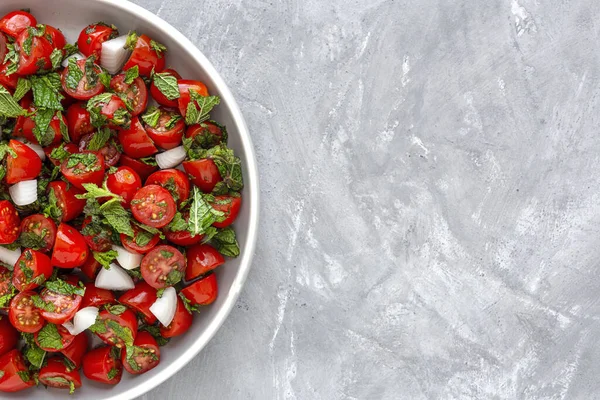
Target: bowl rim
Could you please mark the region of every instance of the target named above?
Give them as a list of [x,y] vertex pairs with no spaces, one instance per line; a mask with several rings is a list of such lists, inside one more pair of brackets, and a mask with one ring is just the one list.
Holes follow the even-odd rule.
[[242,246],[244,250],[241,257],[239,270],[232,284],[228,297],[217,313],[213,320],[202,333],[184,353],[170,365],[155,375],[152,380],[147,380],[119,394],[112,394],[108,391],[104,400],[113,400],[138,397],[153,389],[171,377],[188,363],[199,353],[214,336],[224,322],[236,303],[248,275],[254,254],[257,238],[259,214],[259,177],[254,149],[247,125],[239,107],[229,88],[215,68],[202,52],[182,33],[158,16],[142,7],[127,0],[90,0],[134,14],[140,19],[154,25],[156,29],[169,36],[184,46],[191,56],[201,64],[218,89],[222,100],[230,107],[232,116],[239,133],[246,161],[245,173],[247,182],[246,186],[250,199],[250,211],[247,236]]

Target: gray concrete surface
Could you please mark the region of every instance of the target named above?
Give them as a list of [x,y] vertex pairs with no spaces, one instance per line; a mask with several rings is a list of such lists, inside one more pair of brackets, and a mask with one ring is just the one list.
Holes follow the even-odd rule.
[[212,343],[184,370],[142,399],[591,399],[600,397],[600,312],[600,156],[600,52],[598,48],[600,2],[589,0],[370,0],[366,1],[136,0],[188,35],[219,69],[237,97],[253,134],[262,178],[262,224],[254,266],[237,307]]

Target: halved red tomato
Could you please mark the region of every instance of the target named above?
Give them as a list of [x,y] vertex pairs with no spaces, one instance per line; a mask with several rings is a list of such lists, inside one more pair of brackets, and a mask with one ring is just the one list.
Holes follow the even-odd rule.
[[[105,143],[103,147],[96,151],[104,157],[105,166],[110,167],[115,166],[118,162],[121,156],[121,152],[114,138],[111,136],[109,140]],[[89,146],[96,134],[97,133],[92,133],[83,136],[79,143],[79,152],[89,151]]]
[[141,76],[150,77],[153,71],[156,73],[162,72],[165,67],[166,62],[164,53],[166,48],[148,37],[147,35],[142,35],[129,41],[132,46],[133,51],[129,59],[124,65],[123,70],[125,71],[137,65]]
[[86,283],[85,286],[85,293],[82,300],[81,307],[82,308],[91,306],[95,307],[99,307],[106,304],[111,304],[115,302],[116,298],[112,291],[106,289],[98,288],[92,283]]
[[0,370],[4,372],[0,378],[0,392],[15,392],[26,389],[35,385],[35,383],[31,376],[20,351],[16,349],[14,349],[0,357]]
[[145,123],[146,132],[156,145],[164,149],[172,149],[181,145],[185,129],[185,122],[176,111],[162,107],[158,109],[160,114],[156,126],[151,126]]
[[49,257],[42,253],[31,249],[25,249],[22,253],[14,267],[13,276],[13,285],[21,292],[34,289],[39,286],[51,276],[53,271]]
[[129,102],[132,116],[137,116],[145,110],[148,102],[148,93],[146,85],[142,78],[139,77],[135,78],[131,84],[125,82],[126,77],[125,73],[122,73],[113,77],[110,84],[112,90],[116,93],[124,95]]
[[109,173],[106,184],[108,188],[111,192],[120,196],[124,199],[124,206],[128,207],[136,192],[141,188],[142,182],[137,172],[130,167],[121,166],[113,173]]
[[29,291],[18,293],[11,301],[9,309],[9,319],[14,328],[22,332],[33,333],[37,332],[44,326],[45,322],[40,310],[36,308],[32,299],[32,296],[37,296],[37,292]]
[[62,324],[72,319],[77,311],[79,311],[82,300],[82,296],[75,294],[68,295],[55,292],[48,289],[43,289],[40,295],[44,302],[53,304],[53,311],[45,310],[47,309],[41,310],[42,315],[46,321],[56,324]]
[[108,25],[102,22],[89,25],[82,30],[78,38],[77,44],[80,52],[87,57],[94,54],[99,60],[101,56],[102,44],[103,42],[116,38],[118,35],[118,31],[114,25]]
[[83,358],[83,370],[84,374],[88,379],[102,383],[114,385],[120,382],[122,376],[123,368],[119,355],[119,349],[108,346],[97,348],[86,353]]
[[4,355],[9,351],[16,347],[19,339],[19,335],[16,329],[12,326],[7,318],[4,315],[0,320],[0,356]]
[[18,76],[15,72],[7,76],[7,69],[11,63],[6,63],[0,64],[0,84],[6,88],[14,90],[17,86],[18,82]]
[[27,12],[22,10],[10,12],[4,16],[0,20],[0,31],[1,31],[14,38],[15,38],[28,27],[33,27],[37,25],[37,21],[35,17],[31,14]]
[[81,232],[88,246],[92,251],[99,252],[105,252],[111,249],[112,245],[112,231],[97,224],[91,224],[91,217],[87,217],[82,224],[82,228]]
[[44,36],[46,37],[54,49],[62,50],[66,44],[66,40],[63,33],[60,30],[49,25],[45,25],[45,32]]
[[[191,101],[190,89],[197,93],[199,95],[205,97],[209,95],[208,90],[205,84],[199,81],[191,80],[178,80],[178,84],[180,95],[178,102],[178,106],[180,114],[185,117],[187,113],[187,109],[188,105]],[[199,108],[196,103],[196,108]]]
[[9,153],[6,158],[6,182],[9,184],[14,184],[22,181],[36,179],[41,172],[42,162],[36,152],[26,145],[16,140],[9,140],[9,148],[16,154],[16,157]]
[[145,322],[149,324],[154,324],[157,320],[153,313],[149,309],[157,299],[157,290],[144,281],[135,284],[135,288],[127,291],[119,298],[119,302],[129,307],[142,314],[143,314]]
[[232,224],[238,216],[242,201],[241,196],[233,196],[224,195],[220,196],[215,196],[214,201],[210,203],[213,209],[220,211],[224,213],[224,220],[220,222],[214,222],[213,225],[218,228],[224,228]]
[[[178,108],[178,99],[169,100],[158,88],[154,82],[154,78],[151,84],[150,89],[151,96],[155,99],[157,103],[163,106],[173,108]],[[174,77],[178,80],[182,78],[181,75],[172,69],[165,69],[161,74],[165,75],[169,75]]]
[[93,280],[95,279],[98,272],[101,267],[102,267],[100,263],[93,257],[93,253],[90,252],[86,260],[83,265],[79,267],[81,271],[88,279]]
[[7,200],[0,200],[0,244],[10,244],[14,242],[19,238],[21,221],[18,213],[13,204]]
[[66,116],[69,135],[72,142],[78,143],[83,136],[95,132],[95,128],[91,125],[90,114],[85,107],[85,103],[77,102],[72,105],[67,109]]
[[125,129],[120,129],[118,135],[119,141],[123,148],[124,153],[130,157],[137,158],[141,158],[150,156],[156,154],[158,150],[144,128],[138,117],[137,116],[132,118],[129,128]]
[[133,238],[123,234],[120,234],[120,239],[122,244],[128,251],[140,254],[145,254],[153,248],[158,244],[160,240],[160,236],[157,234],[153,235],[149,233],[135,225],[133,225],[134,234]]
[[112,311],[108,310],[102,310],[98,315],[97,322],[104,326],[105,330],[101,331],[99,330],[95,331],[96,335],[107,344],[115,346],[122,349],[128,342],[132,343],[135,339],[138,328],[137,318],[134,312],[126,308],[124,309],[116,308],[118,309]]
[[185,134],[187,138],[195,139],[195,142],[201,144],[201,147],[208,149],[220,144],[224,140],[226,140],[226,132],[224,135],[224,128],[212,121],[207,121],[200,124],[195,124],[188,127]]
[[212,303],[216,300],[218,293],[218,286],[216,276],[215,274],[211,274],[199,280],[198,280],[181,290],[180,294],[190,301],[191,305],[207,305]]
[[183,167],[193,183],[201,190],[205,193],[210,193],[214,188],[222,179],[219,171],[213,160],[209,159],[200,159],[183,162]]
[[61,112],[56,112],[51,121],[48,129],[41,144],[37,139],[33,131],[36,126],[33,115],[37,110],[31,102],[30,97],[26,96],[21,101],[21,106],[28,112],[27,116],[19,116],[16,121],[13,131],[13,135],[17,137],[25,137],[29,142],[42,145],[44,147],[62,142],[61,124],[66,124],[66,120],[64,116]]
[[186,174],[179,170],[175,169],[166,169],[155,172],[149,176],[145,183],[147,185],[158,185],[168,190],[172,195],[178,206],[189,198],[190,192],[190,183]]
[[189,330],[193,321],[193,317],[191,313],[186,309],[184,303],[178,296],[177,301],[177,306],[176,310],[175,315],[171,323],[168,327],[160,326],[160,332],[163,337],[168,338],[178,336],[183,334]]
[[[96,102],[93,107],[97,113],[106,119],[107,126],[112,129],[125,128],[129,126],[131,119],[131,115],[122,99],[113,93],[112,95],[100,98],[101,101]],[[89,103],[88,108],[89,110]]]
[[86,152],[72,154],[61,164],[61,172],[66,179],[73,185],[84,190],[83,183],[92,183],[101,186],[104,179],[105,167],[104,156],[98,152],[90,151],[84,151]]
[[[204,239],[204,235],[192,235],[189,230],[185,229],[181,231],[172,231],[165,227],[163,231],[167,240],[172,243],[179,246],[190,246],[199,243]],[[189,214],[184,212],[183,217],[188,223],[189,219]]]
[[88,346],[88,338],[86,332],[76,335],[70,345],[60,350],[60,352],[68,359],[78,368],[81,366],[83,356],[87,352]]
[[[14,288],[12,284],[12,273],[6,268],[0,265],[0,297],[6,296],[11,294],[14,292]],[[8,304],[5,303],[2,310],[6,310],[8,308]]]
[[185,259],[182,253],[173,246],[165,245],[161,245],[156,247],[144,256],[141,263],[141,273],[144,280],[153,288],[159,289],[174,285],[180,281],[186,268]]
[[46,386],[61,389],[66,389],[71,390],[71,385],[75,389],[80,388],[82,384],[80,375],[78,369],[70,370],[60,358],[51,358],[46,365],[41,368],[39,372],[39,382]]
[[131,202],[131,207],[132,213],[135,219],[142,223],[155,228],[161,228],[169,224],[174,217],[177,209],[173,196],[167,190],[160,186],[156,185],[148,185],[138,190]]
[[57,166],[61,166],[61,161],[58,159],[52,156],[52,152],[59,147],[63,145],[63,149],[69,153],[69,154],[73,154],[78,152],[77,146],[73,143],[63,143],[59,144],[56,144],[44,147],[44,152],[46,156],[51,161],[53,165]]
[[[70,346],[75,338],[75,336],[69,333],[67,329],[61,325],[46,324],[42,329],[34,334],[34,339],[37,345],[45,351],[54,352],[59,351]],[[42,334],[43,338],[47,338],[49,336],[45,333],[55,334],[56,331],[60,337],[60,344],[58,341],[55,343],[48,343],[45,339],[39,340],[39,335]]]
[[49,252],[53,247],[56,235],[57,229],[56,225],[53,220],[41,214],[32,214],[21,221],[21,241],[28,244],[30,247],[43,252]]
[[[70,96],[79,100],[88,100],[97,95],[104,92],[105,88],[98,77],[102,73],[102,69],[90,59],[77,60],[77,67],[82,78],[78,81],[74,77],[75,75],[71,71],[71,65],[67,66],[63,71],[61,75],[61,79],[63,90]],[[95,78],[95,81],[90,81],[90,78]]]
[[39,27],[29,27],[25,29],[17,36],[16,41],[19,48],[19,64],[17,70],[18,75],[23,76],[35,74],[41,71],[46,71],[52,69],[52,63],[50,57],[54,47],[44,33],[46,27],[42,25]]
[[82,213],[86,203],[85,199],[79,199],[75,196],[85,193],[84,191],[71,185],[67,185],[67,183],[63,181],[54,181],[49,183],[48,187],[49,197],[56,199],[56,204],[59,210],[60,216],[58,219],[63,222],[68,222],[78,217]]
[[85,240],[82,234],[74,228],[64,223],[61,223],[58,228],[54,247],[51,260],[52,265],[61,268],[73,268],[83,265],[88,255],[89,251]]
[[139,332],[133,346],[129,347],[121,353],[121,361],[125,369],[132,374],[142,374],[150,370],[158,365],[160,361],[160,350],[156,341],[150,333],[143,331],[144,332]]
[[213,247],[207,244],[198,244],[188,248],[186,252],[187,260],[187,264],[185,278],[188,281],[192,280],[213,270],[219,266],[225,263],[224,257]]

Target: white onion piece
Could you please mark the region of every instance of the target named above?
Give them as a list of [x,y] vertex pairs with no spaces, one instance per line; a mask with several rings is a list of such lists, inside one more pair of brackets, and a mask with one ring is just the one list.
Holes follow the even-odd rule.
[[117,265],[113,263],[109,265],[109,269],[101,268],[95,280],[95,287],[110,290],[126,290],[134,288],[134,284],[132,278],[128,275],[126,271]]
[[114,39],[103,42],[100,58],[100,65],[106,69],[111,74],[117,74],[121,69],[130,56],[131,50],[125,48],[128,35],[123,35]]
[[83,308],[76,312],[72,321],[64,323],[63,326],[68,330],[71,335],[77,335],[87,329],[95,323],[99,311],[100,310],[96,307],[91,306]]
[[33,180],[21,181],[14,185],[9,188],[9,192],[12,199],[15,204],[19,206],[23,206],[28,205],[34,203],[37,199],[37,180]]
[[162,325],[167,326],[171,323],[174,317],[176,311],[177,305],[177,295],[175,290],[173,287],[169,287],[164,290],[162,297],[158,298],[149,308],[151,312],[155,315]]
[[0,261],[11,266],[14,266],[17,262],[19,258],[21,255],[21,249],[19,248],[12,250],[6,248],[2,246],[0,246]]
[[73,58],[77,61],[83,59],[85,59],[85,56],[80,53],[75,53],[66,58],[62,61],[61,65],[66,68],[67,67],[69,63],[69,59]]
[[116,259],[121,267],[127,270],[131,270],[139,267],[140,266],[143,255],[135,253],[130,252],[124,248],[120,246],[112,245],[113,250],[117,251],[118,255]]
[[185,150],[183,146],[179,146],[156,155],[156,161],[158,165],[161,169],[165,169],[174,168],[185,160],[186,156]]

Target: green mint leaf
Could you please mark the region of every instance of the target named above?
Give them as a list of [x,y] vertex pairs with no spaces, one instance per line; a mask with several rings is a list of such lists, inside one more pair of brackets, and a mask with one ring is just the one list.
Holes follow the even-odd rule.
[[51,218],[56,221],[62,221],[62,208],[58,206],[58,201],[55,194],[53,189],[50,189],[48,196],[48,204],[43,210],[44,215]]
[[65,82],[67,87],[72,90],[77,90],[78,87],[81,80],[83,79],[84,73],[79,67],[76,59],[73,57],[68,60],[67,72],[65,78]]
[[32,366],[36,369],[40,369],[44,362],[46,355],[46,351],[42,350],[35,342],[33,338],[33,334],[28,334],[22,333],[23,338],[24,337],[27,344],[23,351],[23,355]]
[[128,346],[133,346],[133,336],[131,330],[122,326],[117,322],[113,320],[106,320],[106,327],[112,330],[118,338],[122,339],[124,343]]
[[93,199],[107,197],[113,198],[122,201],[123,199],[119,196],[113,193],[107,188],[105,183],[102,188],[98,187],[96,184],[90,183],[86,183],[82,185],[86,191],[86,193],[79,195],[75,195],[79,199]]
[[125,77],[124,82],[126,84],[131,85],[135,79],[139,76],[139,67],[136,65],[127,70],[125,73]]
[[111,78],[110,74],[107,71],[103,70],[101,74],[100,72],[99,79],[100,81],[106,89],[109,89],[110,88]]
[[57,326],[51,323],[48,323],[39,331],[37,340],[40,347],[52,349],[59,350],[63,349],[62,337],[58,331]]
[[69,381],[69,393],[70,395],[74,393],[76,388],[75,389],[75,385],[74,381],[70,380],[72,381]]
[[31,377],[29,373],[29,371],[17,371],[17,375],[20,377],[23,382],[27,382],[26,383],[31,381]]
[[93,153],[72,153],[67,160],[66,167],[69,168],[76,168],[74,172],[77,173],[78,168],[84,171],[98,171],[101,167],[97,162],[99,157]]
[[213,160],[219,171],[225,185],[232,191],[241,191],[243,187],[243,177],[242,173],[241,160],[235,156],[233,150],[229,148],[224,144],[221,144],[210,149],[206,153],[207,157]]
[[142,325],[139,329],[139,331],[145,331],[149,333],[157,340],[157,344],[162,347],[168,343],[170,339],[169,338],[165,338],[161,335],[159,326],[147,325]]
[[9,285],[10,289],[7,293],[2,296],[0,296],[0,307],[3,308],[7,307],[14,296],[15,296],[17,292],[13,285],[9,281]]
[[19,62],[19,53],[16,49],[14,43],[7,43],[6,48],[7,46],[7,52],[5,57],[4,60],[0,60],[0,63],[11,64],[16,66]]
[[199,312],[201,308],[202,307],[196,304],[192,304],[191,301],[180,292],[179,294],[178,294],[188,312],[192,313],[197,312]]
[[176,77],[168,73],[156,73],[153,77],[153,82],[157,88],[167,99],[172,100],[179,99],[180,95],[179,89]]
[[146,245],[152,240],[155,235],[145,231],[138,231],[136,234],[134,239],[136,244],[141,247],[145,246]]
[[95,87],[98,82],[99,78],[98,67],[95,63],[96,57],[93,55],[86,59],[84,66],[84,72],[86,79],[86,85],[89,87]]
[[231,227],[227,227],[219,230],[211,239],[211,243],[222,255],[230,257],[237,257],[240,255],[240,251],[235,232]]
[[190,103],[188,103],[186,115],[185,117],[187,125],[199,124],[211,118],[209,114],[216,105],[220,104],[220,98],[217,96],[200,96],[195,90],[191,89],[189,91],[191,99]]
[[100,213],[104,216],[108,224],[112,226],[114,230],[130,237],[135,236],[130,222],[131,217],[128,212],[123,207],[119,199],[112,199],[100,206],[99,209]]
[[55,110],[51,109],[38,109],[32,118],[35,124],[33,129],[33,133],[35,137],[39,144],[43,147],[47,146],[53,142],[54,136],[54,131],[50,128],[50,124],[55,114]]
[[102,107],[108,103],[112,98],[112,94],[110,93],[102,93],[100,94],[95,96],[90,99],[87,106],[89,112],[91,107],[92,108]]
[[60,93],[62,89],[60,75],[54,72],[44,75],[38,76],[34,75],[30,77],[32,87],[34,103],[37,108],[42,108],[56,110],[63,110],[61,102],[65,97]]
[[154,128],[157,126],[159,119],[161,115],[160,109],[156,107],[152,106],[147,109],[147,110],[141,117],[142,120],[148,125]]
[[93,151],[98,151],[106,145],[111,136],[111,131],[106,127],[99,129],[93,136],[91,140],[87,145],[87,149]]
[[19,238],[19,243],[22,247],[31,249],[38,250],[46,246],[46,242],[44,239],[48,233],[47,229],[43,229],[41,236],[33,232],[22,232]]
[[63,59],[63,55],[62,51],[57,48],[55,48],[52,53],[51,52],[50,59],[52,64],[52,68],[54,69],[58,69],[61,65],[61,63]]
[[95,323],[88,328],[92,333],[98,333],[102,334],[107,332],[107,327],[105,323],[105,321],[98,317],[97,318],[95,322]]
[[118,252],[114,250],[110,250],[106,252],[93,252],[93,256],[104,268],[108,268],[113,261],[115,260],[118,255]]
[[13,97],[15,101],[19,101],[28,93],[32,86],[30,80],[26,78],[20,78],[19,77],[17,86],[14,93]]
[[131,50],[135,50],[134,49],[137,43],[139,37],[135,31],[130,31],[128,34],[124,48]]
[[183,276],[183,272],[180,271],[176,269],[174,269],[169,272],[167,276],[167,280],[165,281],[165,285],[172,286],[178,283],[182,280]]
[[155,159],[155,157],[151,157],[151,156],[149,157],[141,158],[138,160],[145,164],[151,166],[156,166],[158,165]]
[[64,141],[64,142],[68,143],[71,141],[69,135],[68,128],[64,120],[60,111],[57,111],[57,115],[59,122],[60,129],[61,135]]
[[85,296],[85,286],[80,282],[78,286],[74,285],[62,280],[57,278],[58,279],[51,281],[47,281],[44,286],[49,290],[59,294],[65,295],[67,296],[74,295]]
[[190,210],[190,215],[188,223],[188,231],[193,235],[198,235],[202,234],[215,222],[224,216],[223,212],[213,209],[205,198],[205,197],[197,187],[194,187],[193,196],[192,195],[193,201]]
[[166,51],[167,50],[166,46],[165,46],[162,44],[153,40],[151,40],[150,43],[150,47],[157,53],[158,57],[158,58],[162,58],[162,53]]
[[119,373],[119,369],[113,367],[108,373],[107,375],[107,379],[109,380],[113,380]]
[[41,310],[43,310],[49,312],[54,312],[55,308],[53,303],[47,302],[42,299],[39,295],[35,295],[30,297],[35,307]]
[[166,228],[171,231],[174,232],[184,231],[188,229],[188,224],[187,222],[180,212],[177,212],[171,222]]
[[26,111],[17,103],[10,93],[4,86],[0,85],[0,116],[11,118],[15,118],[22,115],[25,115]]
[[63,50],[65,54],[63,59],[68,57],[78,52],[79,50],[77,46],[77,45],[72,44],[68,43],[64,46]]
[[120,315],[127,310],[127,307],[123,305],[117,304],[113,305],[108,305],[106,308],[106,310],[110,312],[111,314],[119,316]]

